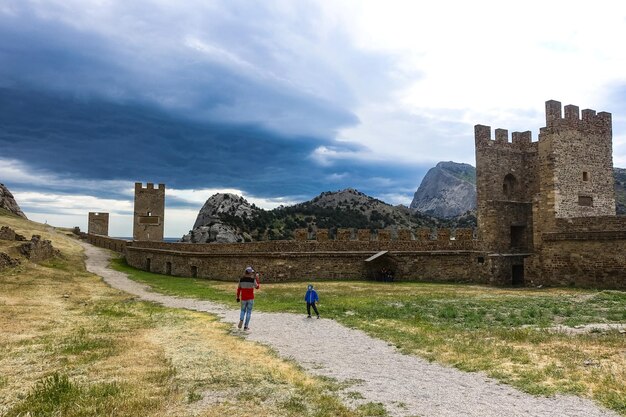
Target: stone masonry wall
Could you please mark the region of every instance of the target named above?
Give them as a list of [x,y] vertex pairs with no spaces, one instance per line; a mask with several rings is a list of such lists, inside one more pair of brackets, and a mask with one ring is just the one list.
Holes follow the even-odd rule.
[[619,289],[626,290],[626,234],[620,235],[605,235],[605,239],[600,239],[592,234],[586,239],[575,239],[563,238],[551,240],[545,238],[540,253],[527,260],[525,271],[527,278],[535,285],[566,286]]

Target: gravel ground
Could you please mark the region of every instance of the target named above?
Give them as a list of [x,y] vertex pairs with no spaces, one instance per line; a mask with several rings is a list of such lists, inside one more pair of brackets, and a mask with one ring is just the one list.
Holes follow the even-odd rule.
[[[591,401],[573,396],[535,397],[498,382],[479,373],[468,373],[403,354],[385,342],[371,337],[360,331],[347,328],[329,319],[307,319],[304,314],[266,313],[253,311],[250,332],[237,331],[247,338],[270,346],[285,358],[293,359],[311,373],[351,382],[345,393],[346,401],[383,403],[391,416],[419,416],[428,417],[451,416],[509,417],[515,416],[560,417],[573,417],[618,416],[617,414],[599,407]],[[134,295],[143,300],[152,301],[170,307],[209,312],[234,325],[238,322],[238,310],[216,303],[163,295],[150,291],[148,287],[128,279],[126,275],[108,268],[110,252],[82,242],[87,258],[87,270],[104,278],[110,286]],[[360,395],[347,395],[347,392],[357,392],[364,398],[357,400],[347,400]],[[236,288],[233,284],[233,298]]]

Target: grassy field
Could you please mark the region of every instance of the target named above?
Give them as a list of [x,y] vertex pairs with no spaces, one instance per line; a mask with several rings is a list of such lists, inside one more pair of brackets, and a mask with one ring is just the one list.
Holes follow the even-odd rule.
[[[385,415],[379,404],[366,404],[355,410],[348,409],[338,398],[339,383],[312,377],[294,364],[280,359],[270,349],[230,334],[229,327],[206,314],[166,308],[138,301],[105,285],[98,277],[85,271],[82,250],[66,233],[0,212],[0,226],[8,225],[29,238],[32,233],[41,234],[61,250],[63,256],[38,264],[23,259],[19,267],[0,270],[0,415],[8,417],[25,416],[220,416],[327,416],[360,417]],[[17,258],[16,242],[0,241],[0,250]]]
[[[553,332],[549,328],[557,325],[570,326],[600,323],[626,323],[626,293],[617,291],[599,291],[568,289],[513,289],[466,285],[410,283],[336,282],[320,282],[316,284],[321,299],[320,312],[324,317],[333,318],[351,327],[361,329],[396,346],[405,353],[413,354],[467,371],[480,371],[531,394],[542,395],[564,393],[587,397],[626,416],[626,336],[617,331],[593,331],[587,334],[575,335]],[[234,299],[236,284],[232,283],[166,276],[136,270],[117,259],[113,267],[129,274],[135,280],[149,284],[159,292],[223,302],[236,307]],[[279,284],[263,284],[258,294],[254,309],[305,314],[304,297],[307,283],[283,283]]]

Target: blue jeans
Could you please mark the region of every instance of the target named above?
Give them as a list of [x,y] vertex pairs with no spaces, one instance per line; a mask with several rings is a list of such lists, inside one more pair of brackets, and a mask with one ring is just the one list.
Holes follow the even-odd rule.
[[254,301],[252,298],[251,300],[247,300],[243,301],[243,299],[241,302],[240,321],[243,321],[245,315],[245,320],[244,327],[246,327],[247,329],[250,320],[251,314],[253,307]]

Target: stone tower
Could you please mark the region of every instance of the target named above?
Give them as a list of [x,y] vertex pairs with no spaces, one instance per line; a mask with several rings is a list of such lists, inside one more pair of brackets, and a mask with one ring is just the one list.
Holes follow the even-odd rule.
[[532,245],[532,200],[538,190],[537,171],[537,143],[531,141],[531,132],[512,132],[512,141],[509,141],[508,131],[504,129],[495,129],[495,139],[491,139],[491,130],[490,126],[476,125],[475,130],[477,209],[479,239],[484,243],[484,250],[503,253],[527,252]]
[[109,213],[95,212],[89,212],[88,219],[88,234],[94,234],[108,236],[109,222]]
[[612,127],[611,114],[587,109],[582,111],[582,119],[579,115],[579,107],[572,105],[565,105],[563,118],[560,102],[552,100],[546,102],[546,127],[540,129],[538,154],[539,176],[539,191],[534,211],[537,217],[536,221],[543,232],[553,230],[556,218],[565,218],[607,216],[615,216],[615,200],[612,153]]
[[477,179],[477,211],[479,238],[482,242],[484,250],[491,253],[491,267],[499,282],[523,284],[525,266],[528,262],[528,257],[542,250],[542,234],[557,231],[557,219],[615,216],[615,202],[612,155],[612,137],[611,114],[603,112],[597,114],[592,110],[583,110],[580,119],[578,106],[566,105],[563,117],[560,102],[551,100],[546,102],[546,127],[541,128],[538,141],[532,142],[530,132],[514,132],[510,143],[507,130],[495,128],[495,139],[491,139],[491,127],[481,125],[475,125],[475,139]]
[[153,183],[148,183],[145,189],[142,183],[135,183],[134,217],[133,232],[133,240],[140,241],[163,241],[164,232],[165,185],[160,183],[156,189]]

